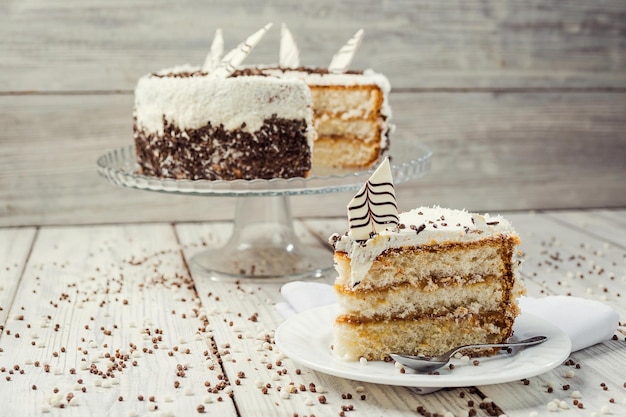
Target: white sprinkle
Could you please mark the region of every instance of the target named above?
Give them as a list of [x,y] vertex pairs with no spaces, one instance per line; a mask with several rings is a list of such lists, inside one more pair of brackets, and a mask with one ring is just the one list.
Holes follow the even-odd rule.
[[39,337],[37,333],[35,332],[31,332],[31,338],[33,339],[37,339]]
[[111,381],[107,379],[107,380],[102,381],[101,387],[102,386],[104,388],[111,388],[112,386],[112,385]]
[[232,393],[233,392],[233,388],[230,386],[226,386],[223,391],[224,393],[224,394],[228,395]]
[[562,409],[569,409],[569,408],[568,404],[564,401],[560,401],[559,404],[559,408]]
[[55,396],[54,396],[50,398],[49,402],[52,407],[57,407],[61,404],[61,400],[59,397]]
[[603,414],[610,414],[610,410],[609,406],[605,405],[601,407],[600,412]]
[[165,400],[163,401],[169,403],[173,402],[173,397],[169,396],[168,394],[167,396],[165,396],[163,400]]
[[182,344],[186,344],[187,342],[185,338],[184,337],[180,337],[179,339],[179,343]]
[[255,382],[255,386],[258,388],[262,388],[265,385],[263,381],[259,380],[256,380]]
[[571,398],[578,399],[582,397],[580,392],[576,390],[574,391],[572,391],[571,395],[570,393]]
[[364,366],[367,365],[368,361],[365,357],[362,357],[359,359],[360,365]]
[[40,348],[45,348],[46,346],[44,342],[42,341],[38,341],[37,343],[37,347]]
[[573,378],[575,376],[575,372],[572,370],[567,370],[564,376],[566,377],[564,378]]
[[58,368],[55,368],[53,372],[55,376],[56,375],[61,375],[63,373],[61,368],[56,367]]
[[43,413],[49,413],[50,411],[50,409],[48,405],[44,404],[42,404],[40,408],[40,411]]
[[549,388],[554,388],[554,382],[550,380],[546,382],[546,386]]
[[465,363],[469,363],[470,359],[469,356],[465,355],[460,358],[461,362]]
[[326,393],[327,391],[324,386],[319,386],[317,387],[316,388],[316,392],[321,393]]
[[184,390],[184,395],[189,396],[193,395],[193,391],[190,387],[186,387]]
[[69,404],[71,406],[77,406],[79,405],[79,401],[78,397],[75,396],[70,399]]
[[281,391],[280,395],[282,399],[288,399],[290,396],[289,392],[286,390],[281,390]]
[[81,370],[85,370],[89,369],[89,365],[85,361],[81,361],[79,366]]
[[101,379],[97,379],[94,381],[94,385],[97,387],[101,387],[102,385],[102,381]]
[[280,375],[279,377],[278,373],[274,373],[273,375],[272,373],[272,380],[274,381],[278,381],[280,379]]
[[355,390],[357,393],[361,393],[365,392],[365,388],[362,386],[357,386]]
[[26,359],[24,363],[26,364],[24,365],[31,365],[33,364],[33,360],[29,358],[27,359]]
[[553,402],[549,402],[547,405],[547,410],[553,412],[558,411],[558,406]]
[[151,402],[150,401],[147,405],[148,412],[149,411],[155,411],[157,406],[155,403]]
[[304,404],[308,406],[313,406],[314,404],[313,400],[309,397],[306,397],[304,400]]
[[529,415],[529,417],[539,417],[539,416],[538,412],[534,411],[532,411]]

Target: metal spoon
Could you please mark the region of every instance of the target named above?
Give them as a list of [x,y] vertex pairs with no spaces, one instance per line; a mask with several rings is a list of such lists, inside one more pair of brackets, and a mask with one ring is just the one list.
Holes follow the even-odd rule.
[[536,345],[542,343],[548,339],[546,336],[536,336],[520,341],[495,344],[481,344],[467,345],[454,348],[447,352],[441,355],[432,357],[424,356],[418,356],[399,354],[390,354],[391,358],[405,366],[420,372],[430,372],[440,368],[448,363],[453,355],[458,352],[466,349],[487,348],[504,348]]

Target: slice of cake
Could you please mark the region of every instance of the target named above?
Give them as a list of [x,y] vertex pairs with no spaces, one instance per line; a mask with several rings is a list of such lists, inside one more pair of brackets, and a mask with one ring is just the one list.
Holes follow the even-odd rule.
[[437,207],[422,207],[398,214],[388,161],[385,160],[349,205],[350,228],[348,234],[330,236],[335,252],[334,258],[338,275],[335,285],[339,300],[340,312],[334,324],[334,354],[345,359],[356,360],[363,357],[369,360],[385,360],[390,353],[438,355],[454,347],[467,344],[502,342],[512,335],[514,321],[519,312],[516,299],[523,291],[517,272],[516,247],[520,241],[510,223],[500,216],[481,215]]

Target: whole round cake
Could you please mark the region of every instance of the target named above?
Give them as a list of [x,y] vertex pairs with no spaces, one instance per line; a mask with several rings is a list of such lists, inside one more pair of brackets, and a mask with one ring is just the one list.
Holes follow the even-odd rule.
[[[391,115],[387,97],[391,87],[386,77],[371,70],[350,72],[347,67],[362,35],[361,30],[336,55],[328,69],[301,67],[294,51],[295,44],[281,41],[281,61],[278,66],[240,67],[241,62],[268,29],[268,24],[222,58],[221,31],[217,32],[210,54],[202,67],[185,65],[141,76],[135,89],[134,120],[133,126],[135,148],[140,174],[164,178],[198,180],[261,179],[307,177],[313,167],[367,168],[376,163],[389,147],[389,135],[393,127],[389,122]],[[293,39],[283,25],[283,39]]]

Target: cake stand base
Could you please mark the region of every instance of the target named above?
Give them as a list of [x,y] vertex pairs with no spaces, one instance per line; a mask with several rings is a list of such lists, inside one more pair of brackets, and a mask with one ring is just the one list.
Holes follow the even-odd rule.
[[220,248],[204,251],[196,254],[190,260],[190,268],[195,275],[218,281],[244,281],[283,282],[296,280],[320,278],[333,271],[333,256],[330,246],[321,243],[315,244],[305,244],[296,237],[287,196],[279,196],[241,197],[237,198],[233,232],[228,242]]

